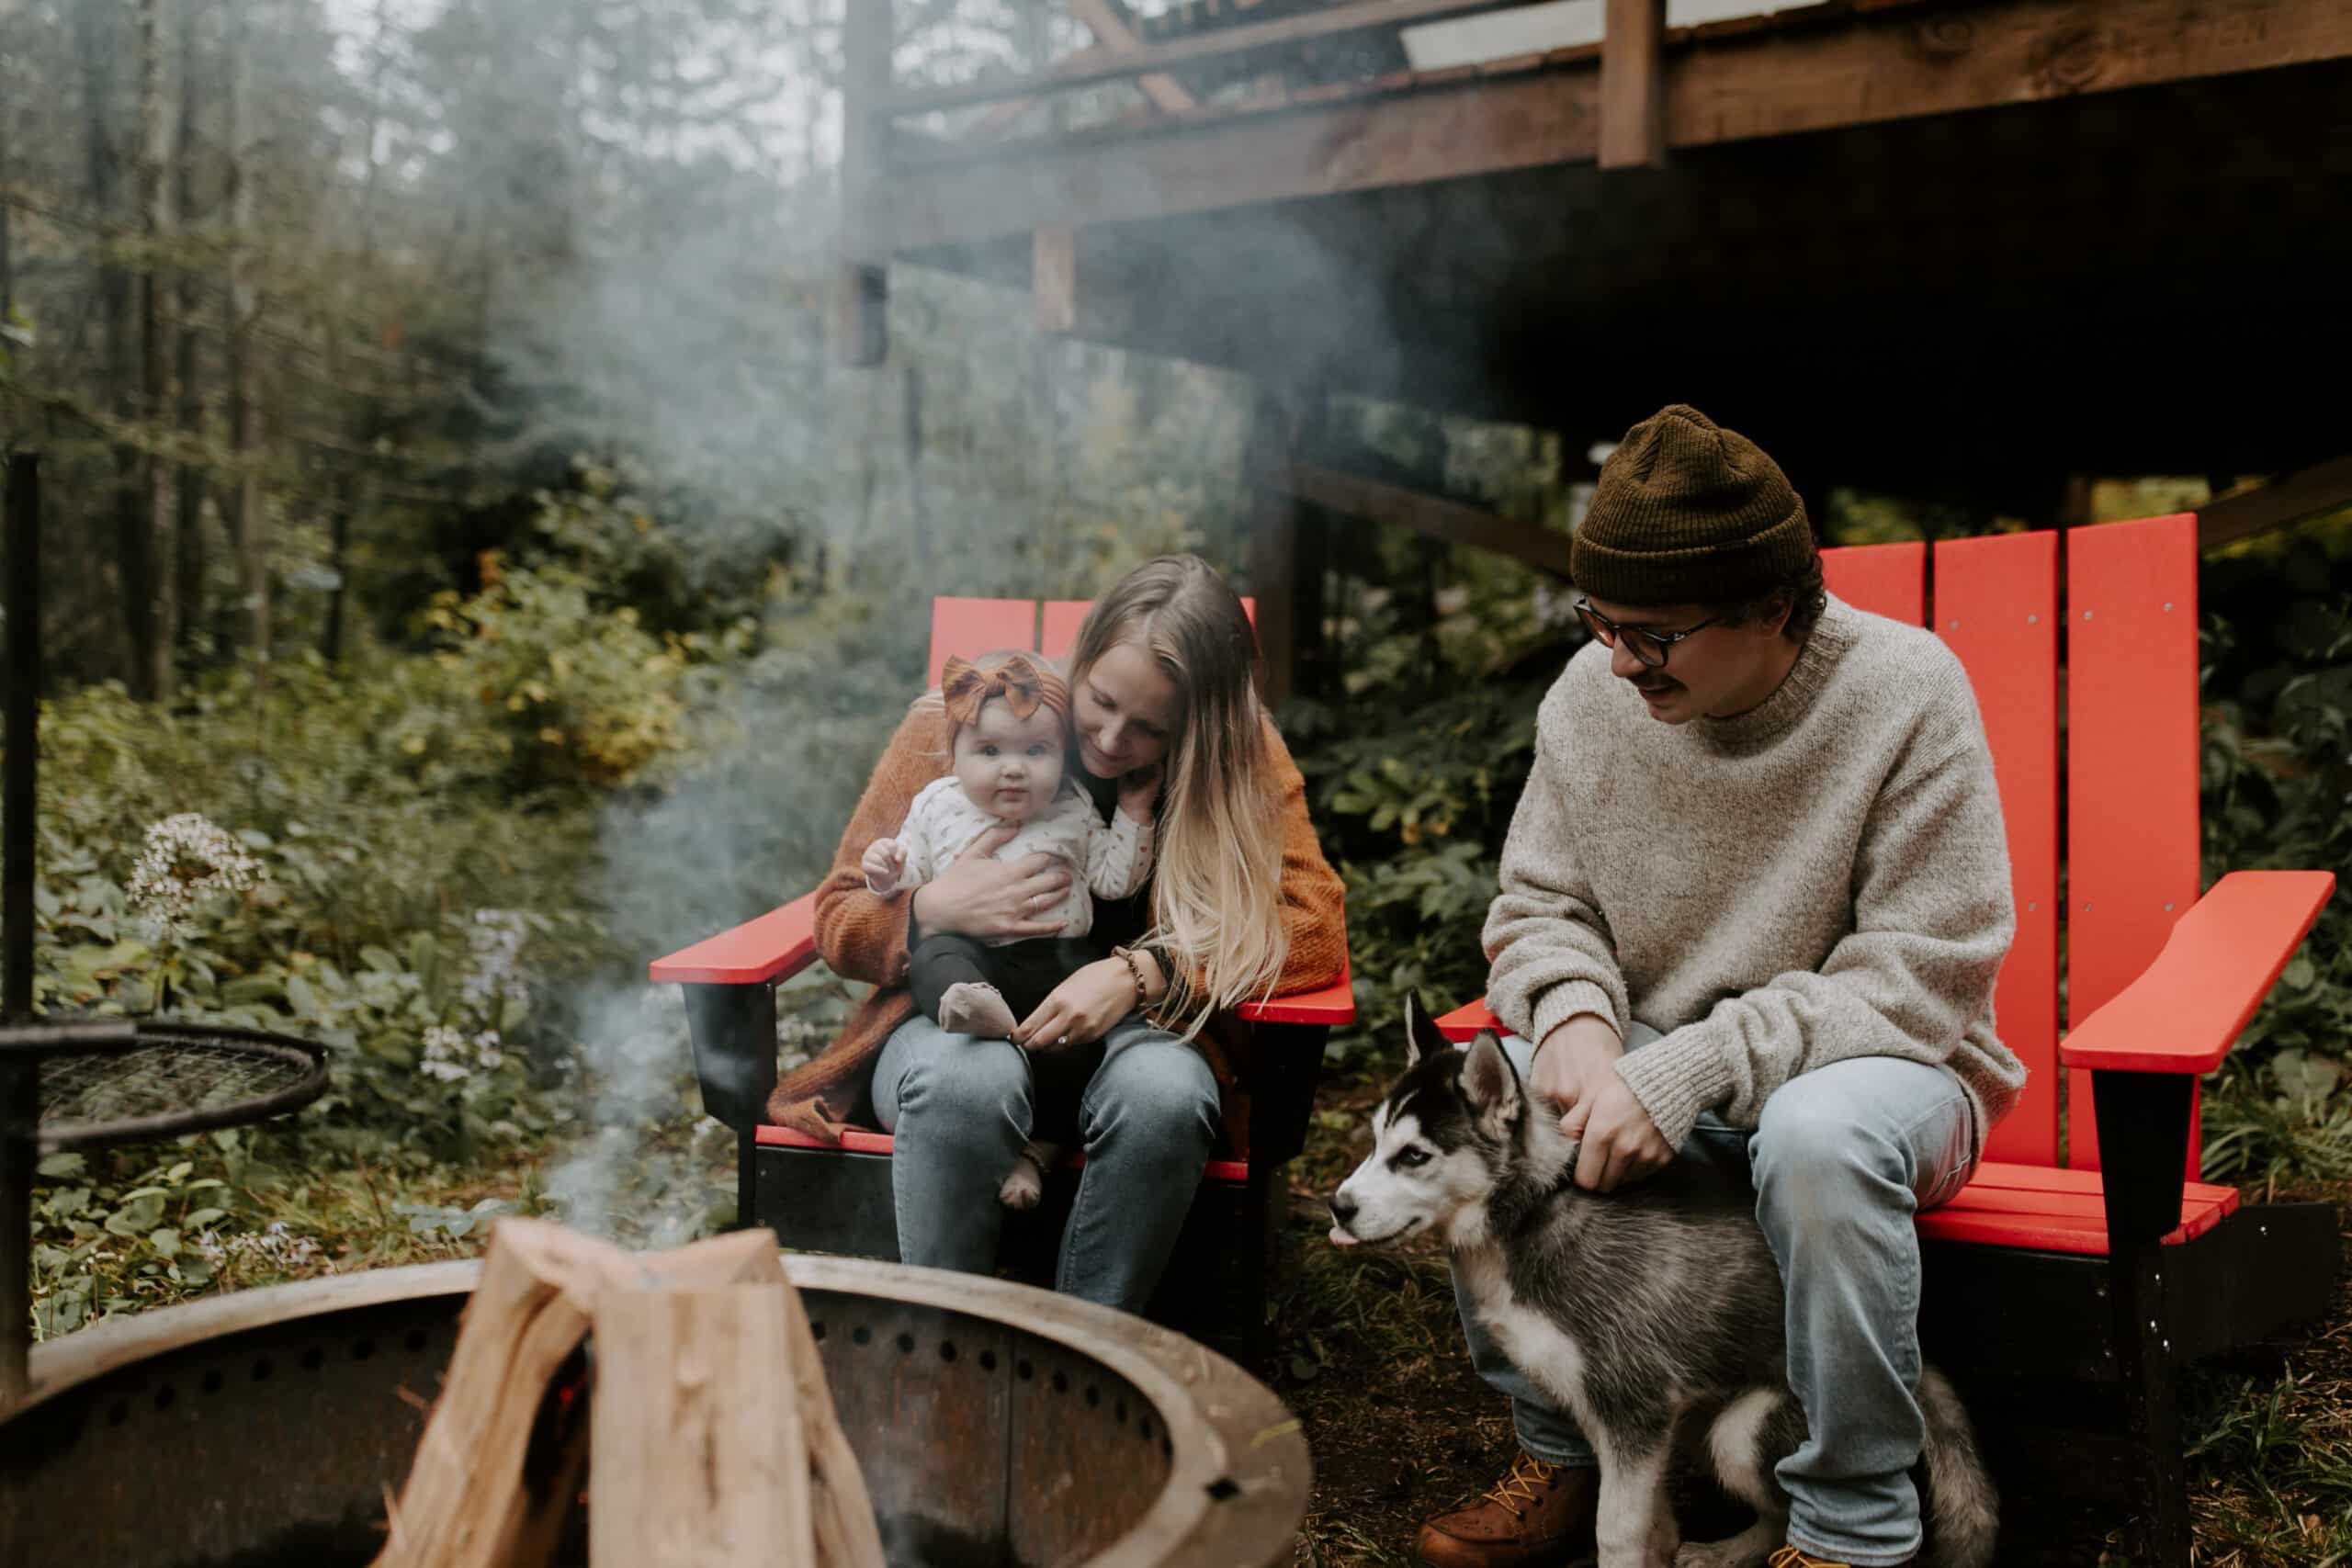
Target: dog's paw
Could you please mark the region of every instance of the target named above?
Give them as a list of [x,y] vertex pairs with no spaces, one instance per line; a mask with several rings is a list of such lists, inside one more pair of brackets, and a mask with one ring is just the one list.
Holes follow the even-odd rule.
[[1674,1568],[1762,1568],[1769,1557],[1769,1542],[1760,1544],[1749,1539],[1750,1532],[1733,1540],[1684,1544],[1673,1558]]
[[1042,1174],[1037,1166],[1025,1155],[1017,1158],[1000,1189],[1000,1201],[1004,1206],[1016,1210],[1026,1210],[1035,1207],[1042,1195]]

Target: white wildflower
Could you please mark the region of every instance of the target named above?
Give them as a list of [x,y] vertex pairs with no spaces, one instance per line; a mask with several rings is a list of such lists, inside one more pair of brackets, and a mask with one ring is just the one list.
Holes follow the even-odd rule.
[[469,937],[471,964],[461,988],[466,999],[478,1006],[487,1006],[492,999],[527,1001],[529,988],[519,969],[519,953],[527,934],[523,915],[514,911],[485,908],[476,910]]
[[293,1235],[283,1221],[271,1222],[260,1235],[243,1234],[223,1238],[209,1227],[194,1240],[194,1247],[209,1265],[218,1269],[232,1262],[256,1261],[279,1269],[291,1270],[317,1258],[322,1249],[312,1238]]
[[267,873],[260,862],[246,852],[230,834],[198,813],[179,813],[147,828],[142,853],[134,865],[128,887],[129,897],[156,932],[174,935],[184,930],[189,916],[204,900],[217,894],[244,892]]
[[422,1072],[439,1080],[453,1082],[468,1078],[478,1072],[493,1072],[503,1064],[503,1040],[495,1030],[481,1030],[469,1037],[458,1029],[445,1025],[428,1026],[423,1037],[424,1054],[419,1065]]

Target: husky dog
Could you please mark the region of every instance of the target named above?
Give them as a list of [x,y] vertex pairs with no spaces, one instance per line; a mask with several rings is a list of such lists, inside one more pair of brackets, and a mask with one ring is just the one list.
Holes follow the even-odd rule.
[[[1445,1041],[1414,998],[1408,999],[1408,1068],[1374,1113],[1374,1149],[1331,1199],[1334,1243],[1383,1243],[1428,1230],[1444,1236],[1466,1295],[1510,1359],[1577,1418],[1600,1461],[1598,1533],[1600,1568],[1737,1568],[1760,1563],[1783,1542],[1789,1499],[1773,1472],[1805,1438],[1805,1416],[1787,1385],[1782,1285],[1775,1260],[1751,1213],[1752,1194],[1704,1190],[1703,1179],[1676,1166],[1608,1196],[1588,1193],[1570,1180],[1576,1148],[1550,1114],[1532,1112],[1513,1065],[1490,1031],[1464,1051]],[[1961,1403],[1946,1379],[1930,1368],[1922,1376],[1928,1551],[1920,1561],[1939,1568],[1983,1568],[1993,1561],[1997,1506]],[[1730,1494],[1756,1509],[1758,1523],[1731,1540],[1682,1547],[1668,1499],[1669,1459],[1693,1459]]]

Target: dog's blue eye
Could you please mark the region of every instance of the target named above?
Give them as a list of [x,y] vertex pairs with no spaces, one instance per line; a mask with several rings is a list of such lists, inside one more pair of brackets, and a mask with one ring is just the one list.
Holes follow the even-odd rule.
[[1430,1156],[1427,1150],[1416,1146],[1408,1146],[1394,1156],[1392,1164],[1404,1168],[1417,1168],[1428,1164]]

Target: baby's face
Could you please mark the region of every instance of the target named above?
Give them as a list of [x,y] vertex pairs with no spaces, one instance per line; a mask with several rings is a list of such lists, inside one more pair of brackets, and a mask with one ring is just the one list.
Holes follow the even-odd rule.
[[955,739],[954,773],[967,798],[983,811],[1009,820],[1023,822],[1045,812],[1057,794],[1065,765],[1065,737],[1062,718],[1050,708],[1041,704],[1027,719],[1017,718],[1004,701],[991,700],[983,705],[976,722],[959,727]]

